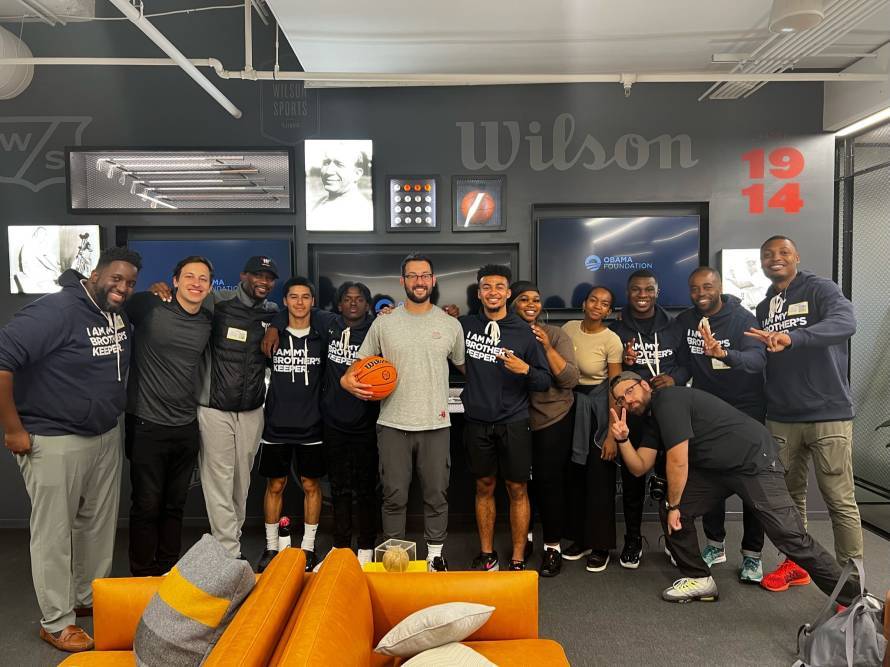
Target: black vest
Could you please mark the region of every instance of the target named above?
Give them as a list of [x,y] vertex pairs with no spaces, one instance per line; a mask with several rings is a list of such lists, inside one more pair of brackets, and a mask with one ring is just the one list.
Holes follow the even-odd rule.
[[217,303],[214,311],[211,348],[212,358],[209,397],[209,407],[220,410],[237,412],[253,410],[263,405],[265,394],[265,378],[266,358],[259,347],[265,333],[265,326],[277,313],[246,305],[236,298]]

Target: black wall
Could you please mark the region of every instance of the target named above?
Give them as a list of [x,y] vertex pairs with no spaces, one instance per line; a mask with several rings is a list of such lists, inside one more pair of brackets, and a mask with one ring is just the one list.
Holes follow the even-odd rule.
[[[101,224],[106,245],[116,239],[121,227],[280,226],[294,230],[297,271],[306,272],[308,243],[410,243],[420,248],[435,243],[518,243],[521,277],[532,276],[532,204],[680,202],[703,203],[709,207],[710,262],[723,247],[757,247],[769,235],[780,232],[797,240],[806,268],[831,276],[833,220],[833,137],[821,134],[822,92],[820,84],[769,85],[748,100],[697,102],[704,85],[637,85],[627,99],[619,85],[580,85],[369,89],[303,91],[294,83],[276,84],[210,78],[245,112],[242,120],[233,119],[176,67],[38,67],[32,85],[18,98],[0,103],[0,204],[3,224]],[[247,146],[291,144],[296,147],[298,169],[302,164],[302,138],[373,138],[376,229],[374,233],[306,233],[302,180],[297,177],[297,215],[71,215],[66,212],[65,184],[37,185],[48,179],[64,177],[58,152],[65,146]],[[104,22],[58,28],[27,24],[23,36],[35,55],[158,56],[157,50],[130,24]],[[769,208],[761,215],[751,215],[741,190],[756,182],[766,183],[767,199],[784,181],[771,177],[752,182],[742,155],[755,148],[771,149],[791,145],[803,153],[807,166],[798,178],[805,205],[796,215]],[[454,174],[503,173],[507,178],[507,232],[451,233],[450,179]],[[229,69],[239,69],[243,61],[241,12],[231,10],[154,21],[190,57],[219,57]],[[441,233],[389,234],[382,229],[386,215],[386,175],[439,174]],[[29,503],[12,456],[0,457],[0,522],[25,522]],[[256,67],[271,60],[271,32],[257,23],[254,34]],[[0,326],[30,299],[0,290]],[[553,165],[554,132],[575,126]],[[275,103],[295,98],[298,116],[275,116]],[[193,496],[188,509],[194,516],[204,510]],[[0,252],[0,274],[7,275],[8,256]]]

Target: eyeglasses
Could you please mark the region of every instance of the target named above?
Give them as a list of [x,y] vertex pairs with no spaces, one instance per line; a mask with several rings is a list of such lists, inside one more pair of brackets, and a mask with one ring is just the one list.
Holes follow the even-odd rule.
[[406,281],[419,281],[427,282],[431,281],[433,277],[433,273],[423,273],[419,274],[415,273],[408,273],[403,275]]
[[615,405],[618,407],[624,407],[628,398],[635,387],[640,384],[640,380],[632,384],[628,389],[623,392],[621,396],[615,398]]

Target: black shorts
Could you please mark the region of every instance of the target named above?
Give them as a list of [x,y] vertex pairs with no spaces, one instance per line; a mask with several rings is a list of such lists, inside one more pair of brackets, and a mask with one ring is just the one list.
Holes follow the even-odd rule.
[[532,434],[527,420],[501,424],[489,424],[465,419],[464,438],[470,471],[475,478],[490,477],[500,474],[505,480],[513,482],[527,482],[530,478],[532,462]]
[[280,444],[262,443],[260,448],[258,472],[261,476],[271,479],[288,477],[291,472],[293,463],[297,474],[302,477],[317,479],[323,477],[327,472],[325,447],[323,443],[309,445],[303,444]]

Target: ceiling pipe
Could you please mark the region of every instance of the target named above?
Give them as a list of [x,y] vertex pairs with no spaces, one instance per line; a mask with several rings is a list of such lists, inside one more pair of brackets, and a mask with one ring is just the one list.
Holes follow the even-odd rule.
[[[420,74],[384,73],[332,73],[273,71],[257,71],[247,72],[225,70],[221,61],[215,58],[188,59],[191,66],[212,68],[222,79],[283,80],[300,80],[312,84],[353,84],[357,87],[368,86],[426,86],[554,84],[567,83],[622,83],[622,77],[633,76],[627,73],[565,74]],[[817,82],[830,81],[861,82],[884,81],[886,74],[838,72],[752,73],[700,72],[654,72],[636,74],[636,83],[686,83],[736,81],[771,82]],[[0,58],[0,65],[148,66],[181,66],[179,61],[163,58],[23,57]]]
[[130,5],[127,0],[108,0],[116,7],[137,27],[176,63],[197,83],[234,117],[239,119],[243,113],[215,86],[149,21],[143,16],[141,11]]

